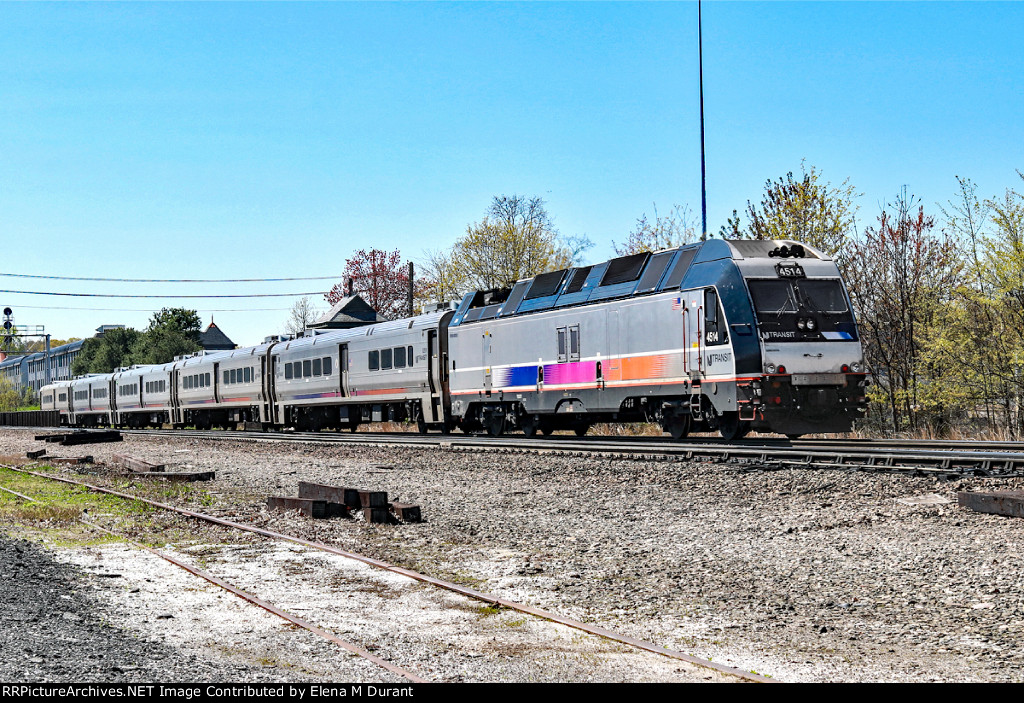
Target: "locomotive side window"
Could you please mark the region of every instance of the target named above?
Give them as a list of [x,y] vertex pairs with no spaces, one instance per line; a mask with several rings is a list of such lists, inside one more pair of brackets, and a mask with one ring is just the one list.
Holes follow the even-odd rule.
[[557,329],[556,333],[557,335],[557,343],[558,361],[563,362],[567,360],[567,342],[566,338],[567,334],[567,328],[562,327]]
[[704,340],[706,345],[711,346],[724,344],[728,342],[727,326],[724,320],[717,291],[711,287],[705,290],[704,303],[704,315],[705,319]]
[[576,325],[569,327],[569,361],[579,361],[580,357],[580,332],[579,325]]

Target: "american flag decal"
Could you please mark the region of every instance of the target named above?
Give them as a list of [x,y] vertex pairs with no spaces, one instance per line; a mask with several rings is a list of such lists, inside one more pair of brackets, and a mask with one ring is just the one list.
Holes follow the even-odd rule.
[[679,310],[683,308],[683,303],[681,297],[677,297],[673,299],[672,306],[672,310]]

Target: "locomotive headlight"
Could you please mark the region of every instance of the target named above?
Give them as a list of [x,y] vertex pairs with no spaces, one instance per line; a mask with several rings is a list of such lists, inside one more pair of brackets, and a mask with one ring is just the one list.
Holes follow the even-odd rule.
[[765,369],[768,374],[774,374],[776,370],[776,365],[771,363],[770,363],[766,365]]
[[862,364],[859,362],[855,362],[850,365],[851,370],[855,373],[860,373],[863,368]]
[[806,324],[807,328],[807,329],[812,331],[816,329],[817,325],[816,321],[813,319],[808,319]]
[[799,329],[804,330],[807,326],[807,321],[801,318],[797,320],[797,325]]

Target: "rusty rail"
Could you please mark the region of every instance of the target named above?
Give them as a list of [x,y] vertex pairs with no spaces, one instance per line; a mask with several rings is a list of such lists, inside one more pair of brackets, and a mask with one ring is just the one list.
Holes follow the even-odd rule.
[[[143,549],[168,562],[229,592],[236,596],[261,608],[287,621],[327,640],[360,657],[388,671],[415,683],[430,683],[428,681],[328,632],[305,620],[291,614],[256,596],[236,587],[229,583],[209,573],[185,563],[159,551],[135,541],[129,537],[80,517],[80,522],[92,528],[118,538],[138,548]],[[30,502],[43,504],[38,500],[5,487],[0,486],[0,490],[12,494]],[[33,472],[27,472],[33,475],[54,478]],[[17,471],[14,467],[5,467]]]
[[350,559],[477,600],[538,617],[613,641],[643,650],[713,670],[751,682],[773,683],[778,681],[752,672],[748,672],[673,650],[636,638],[583,622],[552,612],[465,587],[390,564],[377,559],[323,544],[245,524],[228,520],[74,480],[8,466],[13,471],[58,481],[130,500],[134,500],[163,509],[215,524],[297,544]]

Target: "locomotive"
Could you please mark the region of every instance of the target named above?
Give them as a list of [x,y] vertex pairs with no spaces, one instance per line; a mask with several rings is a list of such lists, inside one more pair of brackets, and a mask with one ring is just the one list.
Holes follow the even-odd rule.
[[692,432],[715,432],[732,441],[752,430],[796,436],[811,433],[847,432],[866,411],[866,370],[854,315],[836,263],[822,252],[796,241],[712,240],[662,251],[623,256],[595,265],[553,271],[519,281],[509,289],[470,292],[456,309],[224,352],[202,353],[159,366],[143,366],[51,384],[41,390],[43,409],[60,410],[62,423],[72,425],[236,427],[355,430],[362,423],[389,420],[415,421],[419,430],[537,434],[569,429],[583,436],[593,423],[656,422],[677,441]]

